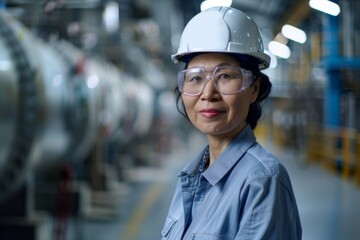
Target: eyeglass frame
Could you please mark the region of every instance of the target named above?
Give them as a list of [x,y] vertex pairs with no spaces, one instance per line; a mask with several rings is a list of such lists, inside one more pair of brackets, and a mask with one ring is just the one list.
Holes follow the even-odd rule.
[[[206,71],[203,67],[197,67],[189,68],[179,71],[177,75],[177,86],[180,93],[185,95],[188,96],[193,96],[193,97],[201,95],[210,79],[212,79],[212,81],[216,89],[220,94],[225,95],[234,95],[239,93],[243,91],[252,85],[257,78],[257,74],[256,74],[251,70],[240,67],[237,67],[229,65],[221,65],[223,66],[219,66],[215,67],[211,74],[211,75],[205,73],[209,72],[210,71]],[[242,73],[243,79],[244,77],[243,85],[240,89],[234,92],[230,93],[222,93],[218,88],[215,82],[215,80],[214,75],[219,68],[230,68],[238,70]],[[182,74],[192,69],[198,69],[202,70],[206,77],[202,90],[199,93],[193,94],[183,92],[184,82],[186,81],[180,79],[180,74]],[[247,74],[251,73],[252,76],[248,77],[246,77],[245,73]],[[244,85],[245,81],[247,83],[245,87]]]

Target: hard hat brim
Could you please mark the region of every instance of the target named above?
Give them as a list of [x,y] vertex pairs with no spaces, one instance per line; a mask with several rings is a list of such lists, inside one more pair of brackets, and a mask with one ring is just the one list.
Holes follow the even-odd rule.
[[173,54],[171,57],[172,61],[177,64],[181,62],[187,63],[195,56],[200,55],[198,54],[213,53],[219,53],[228,54],[233,56],[239,59],[243,62],[251,61],[254,62],[256,61],[258,65],[258,70],[263,70],[269,67],[270,61],[270,56],[264,53],[246,53],[242,54],[238,53],[233,53],[226,51],[193,51],[195,52],[190,52]]

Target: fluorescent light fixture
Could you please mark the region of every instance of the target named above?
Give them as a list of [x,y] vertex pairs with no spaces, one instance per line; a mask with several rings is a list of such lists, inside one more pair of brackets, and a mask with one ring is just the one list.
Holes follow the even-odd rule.
[[336,16],[340,13],[340,9],[339,5],[331,1],[327,0],[310,0],[309,3],[310,7],[317,10],[321,11],[330,15]]
[[281,32],[283,36],[294,41],[301,43],[305,43],[307,37],[304,31],[291,25],[287,24],[283,26]]
[[112,1],[107,3],[103,14],[103,21],[107,32],[112,33],[116,32],[119,28],[119,4],[116,2]]
[[279,42],[275,41],[270,41],[268,45],[269,51],[276,56],[286,59],[290,57],[291,53],[291,52],[288,46]]
[[232,3],[232,0],[206,0],[202,2],[200,6],[201,11],[203,11],[209,8],[217,6],[223,6],[230,7]]

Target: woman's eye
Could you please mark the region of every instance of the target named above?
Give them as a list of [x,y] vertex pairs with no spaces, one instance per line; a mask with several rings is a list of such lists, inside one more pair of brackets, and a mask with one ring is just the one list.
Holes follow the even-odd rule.
[[232,77],[228,74],[221,74],[220,77],[219,75],[217,79],[222,80],[230,80],[231,78]]
[[202,80],[203,79],[199,76],[194,76],[187,78],[187,80],[185,81],[190,82],[197,82]]

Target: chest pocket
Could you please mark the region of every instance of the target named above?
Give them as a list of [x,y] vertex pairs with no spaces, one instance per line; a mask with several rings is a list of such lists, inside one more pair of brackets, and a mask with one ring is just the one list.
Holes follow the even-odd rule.
[[178,220],[169,215],[166,220],[162,231],[161,232],[162,236],[162,240],[170,239],[169,236],[170,238],[170,233],[175,224],[176,224],[177,221]]

